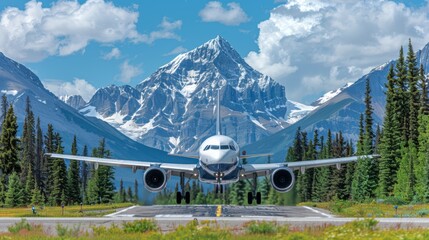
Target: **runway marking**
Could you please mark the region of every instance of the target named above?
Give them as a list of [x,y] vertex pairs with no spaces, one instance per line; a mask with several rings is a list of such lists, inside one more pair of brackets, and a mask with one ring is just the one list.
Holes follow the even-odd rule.
[[155,218],[189,218],[194,216],[192,214],[188,215],[172,214],[161,214],[159,215],[155,215]]
[[106,215],[106,217],[114,217],[119,214],[127,211],[136,207],[138,206],[133,205],[135,206],[132,206],[128,208],[122,210],[111,214]]
[[219,205],[217,207],[216,213],[216,217],[220,217],[222,214],[222,207],[223,206]]
[[329,214],[327,214],[312,208],[307,206],[303,206],[303,208],[307,208],[305,209],[311,210],[311,211],[324,216],[328,218],[333,218],[333,216]]

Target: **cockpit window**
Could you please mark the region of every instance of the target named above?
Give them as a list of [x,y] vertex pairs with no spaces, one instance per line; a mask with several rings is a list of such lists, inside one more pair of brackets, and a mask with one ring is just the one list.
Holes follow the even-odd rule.
[[204,149],[204,151],[208,150],[210,147],[210,145],[207,145]]
[[221,150],[228,150],[229,148],[229,146],[227,145],[221,145],[220,149],[221,147]]
[[211,145],[211,149],[219,149],[219,145]]
[[235,151],[236,150],[234,146],[232,145],[229,146],[231,150]]

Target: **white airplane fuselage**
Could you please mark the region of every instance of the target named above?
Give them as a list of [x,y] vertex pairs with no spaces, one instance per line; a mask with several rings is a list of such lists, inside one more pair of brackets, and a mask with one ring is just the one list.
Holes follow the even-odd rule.
[[237,182],[239,179],[239,167],[240,163],[239,158],[239,146],[232,138],[222,135],[215,135],[205,140],[201,145],[199,149],[199,165],[198,169],[199,173],[199,180],[202,182],[214,184],[227,184]]

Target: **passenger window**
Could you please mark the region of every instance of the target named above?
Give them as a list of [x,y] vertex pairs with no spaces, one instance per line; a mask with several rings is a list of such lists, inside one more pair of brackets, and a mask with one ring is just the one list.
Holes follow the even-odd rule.
[[230,149],[235,151],[236,150],[234,146],[232,145],[228,146],[230,147]]
[[227,145],[221,145],[221,149],[224,150],[228,150],[229,148],[229,146]]
[[217,145],[211,145],[211,149],[219,149],[219,146]]

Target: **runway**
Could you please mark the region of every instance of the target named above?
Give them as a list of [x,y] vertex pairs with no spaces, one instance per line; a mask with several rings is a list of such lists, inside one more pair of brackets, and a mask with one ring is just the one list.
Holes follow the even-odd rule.
[[325,210],[307,207],[291,206],[265,206],[261,205],[257,206],[241,206],[219,205],[156,205],[152,206],[135,206],[107,216],[112,217],[135,217],[144,218],[187,217],[240,217],[244,218],[271,217],[284,217],[321,218],[330,218],[335,217]]
[[[343,218],[337,217],[324,210],[310,207],[284,206],[233,206],[211,205],[156,205],[154,206],[133,206],[102,217],[50,218],[25,218],[31,224],[42,225],[46,233],[55,235],[58,224],[66,227],[75,229],[78,228],[82,231],[92,231],[91,226],[96,225],[109,226],[113,224],[120,226],[123,222],[128,222],[146,218],[154,219],[162,232],[167,232],[175,229],[180,225],[184,225],[191,221],[215,221],[218,226],[237,230],[242,229],[245,223],[251,221],[273,221],[279,224],[286,224],[295,230],[316,227],[321,227],[329,225],[341,225],[359,219],[357,218]],[[375,218],[379,222],[378,227],[383,228],[417,228],[415,227],[429,228],[429,218]],[[7,232],[9,226],[21,221],[21,218],[0,218],[0,232]]]

